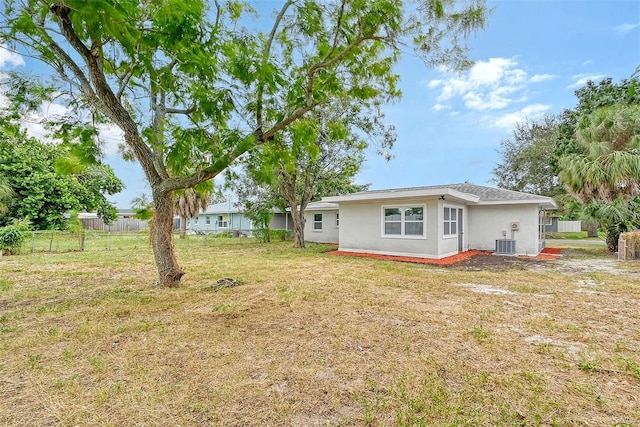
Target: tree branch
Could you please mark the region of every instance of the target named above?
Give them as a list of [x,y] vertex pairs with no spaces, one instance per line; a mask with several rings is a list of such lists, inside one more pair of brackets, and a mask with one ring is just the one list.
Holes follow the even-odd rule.
[[[152,186],[161,179],[155,167],[155,154],[141,139],[136,123],[112,91],[102,71],[98,60],[79,38],[74,29],[69,16],[70,10],[67,6],[57,3],[52,6],[51,10],[59,25],[61,33],[71,46],[82,58],[87,66],[90,80],[93,82],[93,86],[85,79],[88,85],[93,90],[85,95],[95,94],[95,98],[100,102],[96,106],[121,128],[125,135],[125,140],[137,157],[149,181]],[[69,56],[64,54],[63,58]]]
[[[261,65],[263,70],[269,58],[272,45],[278,28],[287,10],[294,2],[290,0],[284,4],[275,20],[274,24],[271,30],[267,43],[263,52]],[[256,117],[257,129],[262,130],[263,124],[263,108],[264,86],[265,84],[263,80],[258,83],[257,91],[256,110]]]

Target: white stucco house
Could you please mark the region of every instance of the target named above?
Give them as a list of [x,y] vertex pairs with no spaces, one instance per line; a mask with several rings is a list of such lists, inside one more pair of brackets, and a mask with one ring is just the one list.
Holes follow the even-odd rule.
[[456,184],[360,192],[339,196],[327,197],[318,202],[309,204],[306,210],[305,237],[308,241],[338,243],[340,251],[439,259],[472,249],[492,251],[506,255],[537,255],[544,246],[544,224],[539,217],[546,210],[557,208],[554,199],[547,197],[466,183]]

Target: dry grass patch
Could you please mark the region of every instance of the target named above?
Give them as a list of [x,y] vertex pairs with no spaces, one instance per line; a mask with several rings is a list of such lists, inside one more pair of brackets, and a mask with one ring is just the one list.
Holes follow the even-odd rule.
[[[0,266],[0,423],[10,426],[70,425],[298,425],[638,425],[640,386],[640,280],[637,275],[556,271],[564,260],[499,271],[475,271],[326,255],[320,244],[301,252],[290,248],[288,243],[260,244],[248,239],[191,239],[177,243],[181,261],[188,272],[182,288],[165,290],[150,286],[155,278],[150,250],[4,257]],[[235,278],[241,285],[214,291],[212,285],[221,277]],[[597,288],[598,292],[578,292],[586,286]],[[482,292],[477,289],[500,289],[509,292]],[[596,285],[586,285],[579,280],[592,280]]]

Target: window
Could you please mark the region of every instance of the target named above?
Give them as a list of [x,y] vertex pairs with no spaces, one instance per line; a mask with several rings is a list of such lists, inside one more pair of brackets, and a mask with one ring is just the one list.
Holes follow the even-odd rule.
[[553,224],[552,217],[544,216],[540,216],[540,221],[539,221],[541,225],[551,225]]
[[383,207],[383,236],[425,237],[425,225],[424,206],[408,206],[404,207]]
[[315,213],[313,219],[313,230],[316,231],[321,231],[322,229],[322,214],[320,213]]
[[220,228],[228,228],[228,222],[229,221],[225,220],[225,216],[221,215],[219,215],[217,221],[217,227]]
[[457,234],[458,227],[457,212],[457,208],[451,207],[444,207],[444,211],[443,234],[445,237],[450,236],[456,236]]
[[210,225],[211,221],[210,222],[210,217],[208,216],[206,216],[206,225]]
[[339,227],[339,213],[336,213],[335,216],[335,226],[336,228]]

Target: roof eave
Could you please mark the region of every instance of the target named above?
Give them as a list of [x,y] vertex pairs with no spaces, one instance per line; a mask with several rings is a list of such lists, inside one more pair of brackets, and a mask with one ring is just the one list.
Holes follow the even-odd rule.
[[491,201],[482,201],[476,204],[478,206],[504,205],[514,205],[531,204],[535,204],[544,209],[556,209],[557,205],[553,199],[525,199],[521,200],[501,200]]
[[458,201],[466,203],[478,203],[480,197],[472,194],[465,193],[449,188],[438,188],[434,189],[423,189],[396,191],[391,191],[372,193],[362,192],[364,193],[356,193],[340,196],[332,196],[323,198],[322,202],[333,203],[381,201],[396,199],[404,199],[427,198],[444,197],[444,200],[454,201]]

